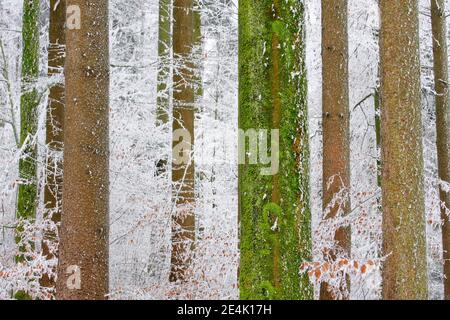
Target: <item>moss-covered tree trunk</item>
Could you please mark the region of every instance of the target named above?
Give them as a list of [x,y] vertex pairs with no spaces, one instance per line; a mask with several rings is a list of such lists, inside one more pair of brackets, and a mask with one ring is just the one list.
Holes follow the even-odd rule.
[[[431,0],[431,10],[434,58],[434,73],[436,97],[436,117],[438,164],[439,178],[446,183],[450,183],[450,113],[448,63],[447,36],[445,0]],[[450,195],[442,185],[440,191],[441,209],[443,250],[444,268],[444,298],[450,301],[450,218],[448,212],[450,209]]]
[[[322,0],[322,46],[323,106],[323,207],[325,219],[332,219],[338,216],[347,214],[350,210],[350,117],[349,106],[348,59],[347,0]],[[349,226],[337,228],[334,235],[335,246],[324,251],[324,258],[333,262],[337,256],[349,257],[351,246],[351,232]],[[323,281],[320,292],[320,299],[325,300],[336,299],[332,289]],[[339,298],[348,299],[348,290],[343,286],[340,290]],[[338,199],[334,205],[333,202]]]
[[58,299],[106,299],[108,291],[109,205],[109,49],[108,0],[67,0],[67,6],[76,5],[81,9],[81,29],[68,29],[66,34],[67,50],[65,69],[66,87],[66,105],[64,135],[64,166],[63,207],[60,237],[58,275],[56,288]]
[[[294,0],[265,0],[247,1],[241,0],[239,6],[239,127],[243,130],[279,130],[279,169],[275,175],[262,175],[261,169],[267,168],[265,164],[254,165],[247,162],[239,165],[239,193],[240,247],[241,251],[239,280],[240,284],[240,295],[242,299],[312,299],[312,288],[307,275],[299,275],[299,268],[303,261],[311,260],[311,240],[309,194],[309,153],[307,119],[307,107],[304,35],[304,8],[302,2]],[[272,142],[272,153],[276,149]],[[259,150],[264,154],[267,150]]]
[[[65,34],[66,4],[66,0],[50,0],[50,7],[49,36],[48,59],[48,75],[50,79],[55,77],[55,84],[51,86],[49,92],[46,123],[46,142],[48,150],[46,164],[46,181],[44,193],[45,215],[47,219],[51,219],[55,223],[60,223],[62,207],[62,161],[63,141],[65,92],[63,76],[63,71],[65,59]],[[50,248],[57,245],[56,232],[53,230],[46,230],[44,236],[42,247],[43,255],[49,259],[53,258],[54,253]],[[55,287],[55,279],[50,278],[48,274],[44,274],[40,284],[47,287]]]
[[[36,86],[39,74],[39,24],[40,0],[24,0],[23,9],[23,16],[22,37],[23,41],[22,60],[22,92],[20,104],[20,144],[23,148],[23,152],[19,164],[20,183],[18,192],[17,215],[17,219],[34,219],[36,213],[37,199],[37,151],[36,146],[33,141],[37,131],[37,110],[39,103],[39,96]],[[19,225],[17,237],[19,242],[22,227]]]
[[195,218],[194,214],[195,200],[195,175],[193,154],[194,140],[195,94],[195,63],[193,59],[194,35],[194,27],[193,0],[174,0],[173,11],[174,22],[173,29],[173,39],[174,69],[173,82],[174,86],[173,93],[173,148],[172,175],[174,208],[172,214],[172,245],[170,278],[172,282],[185,280],[189,269],[195,237]]
[[381,102],[382,118],[381,122],[382,150],[382,203],[383,221],[382,225],[383,235],[383,255],[387,257],[384,263],[382,288],[383,299],[427,299],[427,270],[425,224],[424,183],[424,167],[422,137],[423,132],[421,114],[418,0],[380,0],[381,21],[380,44],[381,70]]

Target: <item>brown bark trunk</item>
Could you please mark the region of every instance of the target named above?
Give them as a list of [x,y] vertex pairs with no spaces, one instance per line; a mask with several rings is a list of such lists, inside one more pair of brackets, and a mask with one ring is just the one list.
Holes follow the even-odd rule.
[[[63,151],[63,141],[65,93],[64,84],[62,78],[65,59],[65,34],[66,4],[66,0],[50,0],[50,7],[49,37],[48,58],[48,74],[49,78],[56,77],[59,81],[51,87],[49,92],[46,125],[46,143],[48,148],[46,174],[46,182],[44,192],[45,213],[46,219],[50,219],[55,223],[59,223],[61,218],[62,192],[62,159],[57,155]],[[42,245],[43,255],[51,259],[55,253],[50,251],[50,245],[56,245],[57,240],[55,231],[51,230],[46,230],[44,234],[44,240]],[[47,287],[55,287],[55,279],[50,278],[48,274],[44,274],[41,280],[41,285]]]
[[[173,133],[183,129],[185,134],[190,136],[191,141],[181,140],[187,147],[182,151],[193,157],[194,133],[194,117],[195,99],[194,84],[195,76],[193,71],[194,65],[192,58],[192,53],[194,41],[194,27],[193,0],[175,0],[173,11],[174,22],[173,31],[173,50],[175,61],[175,67],[173,79],[174,86],[173,99]],[[189,266],[195,238],[195,219],[194,212],[195,200],[194,179],[195,175],[193,158],[181,164],[176,164],[175,160],[180,156],[176,151],[175,146],[179,145],[180,141],[174,137],[173,145],[174,149],[172,168],[173,198],[175,207],[172,214],[172,247],[170,281],[185,280]]]
[[[57,291],[57,299],[105,299],[108,292],[108,243],[109,223],[108,219],[109,203],[109,140],[108,136],[109,88],[109,47],[108,0],[68,0],[67,5],[78,5],[81,13],[81,29],[67,30],[67,57],[65,70],[66,82],[66,111],[65,116],[63,208],[60,243],[60,255],[58,268]],[[77,288],[77,271],[78,267],[80,271],[80,288]]]
[[423,159],[420,79],[418,0],[380,0],[381,21],[380,44],[381,74],[381,100],[382,118],[381,122],[382,140],[382,170],[383,254],[386,258],[383,271],[383,299],[427,299],[427,275],[424,190],[423,173],[424,168]]
[[[436,118],[437,140],[438,164],[439,178],[446,183],[450,183],[450,110],[448,76],[448,63],[447,36],[447,32],[444,0],[431,0],[431,10],[433,41],[434,63],[434,73],[436,97]],[[440,199],[442,203],[441,211],[442,227],[443,256],[444,262],[444,298],[450,301],[450,221],[446,210],[450,210],[450,196],[441,186],[440,191]]]
[[[350,116],[349,109],[348,58],[347,0],[322,0],[322,35],[323,113],[323,206],[325,219],[334,219],[340,211],[344,215],[350,211],[350,197],[349,193],[350,183],[350,133],[349,126]],[[338,254],[350,257],[351,243],[350,227],[343,227],[336,230],[334,237],[337,247],[323,253],[329,259],[334,260]],[[325,300],[336,299],[326,282],[321,284],[320,299]],[[344,200],[329,208],[332,199],[345,188]],[[347,290],[341,288],[341,298],[348,299]]]

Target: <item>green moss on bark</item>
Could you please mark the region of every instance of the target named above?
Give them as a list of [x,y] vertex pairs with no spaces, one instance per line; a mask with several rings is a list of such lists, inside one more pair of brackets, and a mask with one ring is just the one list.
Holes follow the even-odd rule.
[[[31,145],[26,139],[35,135],[37,130],[37,109],[39,102],[39,96],[38,92],[34,87],[38,77],[39,67],[39,0],[24,0],[23,10],[23,21],[22,34],[23,40],[22,63],[22,93],[20,103],[20,143],[22,147],[26,143],[22,156],[19,162],[19,176],[21,180],[18,191],[17,211],[16,214],[17,218],[23,220],[30,220],[35,218],[37,201],[37,188],[36,175],[37,167],[36,162],[37,152],[36,147]],[[14,294],[14,298],[18,300],[31,300],[29,294],[23,291],[19,291]],[[23,225],[19,224],[16,229],[16,242],[20,244],[23,231]],[[15,258],[17,262],[23,261],[25,258],[20,255]],[[21,246],[18,251],[24,252],[25,248]]]
[[280,171],[275,177],[261,175],[260,170],[264,165],[241,164],[239,168],[239,200],[241,231],[240,236],[241,259],[240,264],[240,295],[242,299],[312,299],[312,287],[306,276],[299,275],[299,268],[302,262],[311,258],[311,240],[309,194],[309,154],[307,120],[306,76],[304,58],[303,4],[294,0],[281,1],[277,0],[260,0],[256,1],[240,1],[239,12],[240,25],[239,30],[239,129],[280,129]]
[[24,0],[23,27],[22,31],[23,41],[22,64],[22,92],[20,106],[20,142],[22,146],[25,142],[31,146],[26,146],[19,164],[19,171],[21,182],[18,193],[17,217],[24,219],[31,219],[35,217],[37,195],[36,172],[36,159],[37,153],[36,148],[27,142],[27,138],[35,136],[37,129],[37,110],[39,102],[39,96],[37,91],[34,87],[38,77],[39,69],[39,0]]

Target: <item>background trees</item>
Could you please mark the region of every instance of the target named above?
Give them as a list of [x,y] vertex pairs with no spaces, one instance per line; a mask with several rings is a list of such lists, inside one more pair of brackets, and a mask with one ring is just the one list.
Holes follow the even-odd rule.
[[[57,299],[105,299],[109,291],[109,258],[109,116],[109,44],[108,1],[88,2],[75,0],[66,2],[70,5],[78,5],[81,11],[81,29],[67,29],[67,55],[65,68],[66,84],[66,106],[64,136],[64,169],[63,212],[60,239],[60,252],[58,269],[57,292]],[[69,276],[76,275],[75,270],[79,270],[81,288],[74,288],[67,284],[75,280]]]
[[[193,156],[195,134],[194,129],[195,95],[194,73],[195,65],[192,57],[194,41],[194,8],[192,0],[175,0],[173,7],[173,49],[175,68],[173,78],[173,143],[172,176],[173,200],[175,204],[173,211],[171,269],[170,277],[171,281],[184,280],[190,260],[195,239],[195,217],[194,213],[195,199],[195,166]],[[180,150],[180,143],[183,144]]]
[[[172,0],[159,0],[158,35],[158,65],[157,88],[157,102],[156,113],[157,125],[165,127],[163,131],[168,132],[167,124],[169,123],[171,94],[172,90],[171,86],[172,70],[172,18],[172,14],[173,10],[172,5]],[[168,159],[164,157],[157,163],[160,173],[164,173],[167,169]]]
[[170,91],[169,90],[171,64],[171,55],[172,47],[171,49],[172,23],[172,0],[159,0],[159,19],[158,42],[158,55],[159,59],[158,64],[159,69],[158,74],[158,87],[157,110],[157,119],[161,124],[165,124],[168,122],[169,114]]
[[381,122],[382,144],[383,236],[383,254],[387,256],[383,269],[383,299],[427,299],[427,271],[425,232],[424,180],[420,88],[419,31],[418,14],[418,2],[413,0],[409,1],[394,1],[380,0],[381,20],[380,45],[381,67],[381,103],[382,117]]

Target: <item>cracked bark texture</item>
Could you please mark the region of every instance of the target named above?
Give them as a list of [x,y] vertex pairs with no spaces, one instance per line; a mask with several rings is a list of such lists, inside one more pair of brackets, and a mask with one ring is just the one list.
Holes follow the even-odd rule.
[[[67,6],[76,5],[81,9],[81,29],[68,29],[66,34],[67,50],[65,71],[66,83],[66,102],[64,144],[64,169],[63,204],[57,286],[57,299],[105,299],[108,293],[109,199],[109,49],[108,0],[67,0]],[[68,272],[71,266],[80,268],[81,289],[77,289],[73,280],[76,274]]]
[[384,299],[427,299],[427,270],[425,224],[424,183],[424,162],[423,158],[420,78],[418,0],[380,0],[381,21],[380,42],[381,74],[381,102],[382,170],[383,254],[386,258],[383,269],[382,294]]

